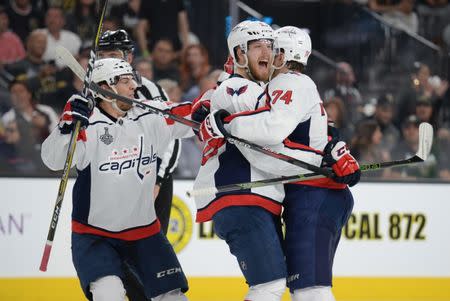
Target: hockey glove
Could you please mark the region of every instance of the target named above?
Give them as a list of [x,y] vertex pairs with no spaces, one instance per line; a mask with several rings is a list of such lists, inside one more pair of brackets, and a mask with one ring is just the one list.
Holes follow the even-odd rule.
[[226,117],[230,115],[226,110],[221,109],[221,110],[211,112],[205,119],[200,126],[199,131],[199,139],[205,142],[211,139],[223,138],[229,136],[228,132],[224,129],[223,121]]
[[206,100],[194,100],[191,110],[191,119],[197,122],[202,123],[208,115],[210,112],[210,100],[208,99]]
[[334,122],[333,122],[329,120],[328,123],[327,133],[329,141],[334,139],[335,140],[339,140],[340,138],[340,133],[338,128],[336,127],[335,126]]
[[62,134],[68,134],[74,129],[74,125],[76,121],[81,121],[81,129],[85,129],[89,124],[89,118],[92,112],[93,106],[93,101],[90,97],[86,98],[78,94],[73,94],[69,99],[66,104],[59,122],[59,128]]
[[350,153],[345,142],[333,139],[325,146],[324,153],[323,161],[324,165],[331,166],[335,174],[334,180],[339,183],[343,183],[349,185],[350,187],[356,185],[360,179],[361,173],[358,162],[356,160]]

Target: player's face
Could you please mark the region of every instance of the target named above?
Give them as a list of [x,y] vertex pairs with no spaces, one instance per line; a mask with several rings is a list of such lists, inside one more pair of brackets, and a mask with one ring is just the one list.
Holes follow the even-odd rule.
[[[137,83],[132,75],[122,75],[115,86],[116,89],[118,94],[126,97],[134,99],[134,94],[137,87]],[[132,106],[132,105],[119,101],[117,101],[117,105],[120,109],[124,111],[128,111]]]
[[101,50],[103,51],[98,51],[97,55],[98,59],[111,58],[125,59],[124,54],[121,50]]
[[268,40],[258,40],[249,42],[247,55],[248,59],[248,66],[251,73],[256,80],[261,81],[268,81],[270,73],[271,66],[273,61],[273,45],[272,41]]

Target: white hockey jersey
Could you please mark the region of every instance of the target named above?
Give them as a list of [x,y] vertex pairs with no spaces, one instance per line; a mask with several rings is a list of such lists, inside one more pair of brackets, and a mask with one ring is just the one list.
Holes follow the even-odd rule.
[[[214,139],[204,147],[202,165],[195,180],[194,189],[209,187],[216,187],[231,184],[258,180],[270,178],[275,176],[252,166],[235,145],[228,143],[222,139]],[[229,206],[259,206],[275,214],[281,214],[281,203],[284,198],[284,191],[282,185],[275,185],[232,192],[213,194],[195,197],[197,209],[197,222],[209,221],[217,211]],[[254,82],[238,76],[234,76],[224,82],[211,94],[211,110],[224,109],[231,113],[258,109],[265,105],[264,89]],[[251,150],[253,156],[265,156]],[[206,92],[203,97],[209,97],[212,92]]]
[[[155,212],[153,198],[153,193],[157,172],[157,155],[165,151],[169,142],[175,138],[179,138],[192,136],[193,132],[191,128],[171,120],[167,120],[161,115],[143,111],[139,114],[132,112],[117,120],[99,108],[95,108],[89,120],[90,126],[79,134],[73,162],[79,172],[73,190],[72,232],[81,233],[88,233],[125,240],[136,240],[156,234],[161,230]],[[42,145],[41,155],[44,163],[52,170],[59,170],[63,168],[71,135],[62,135],[56,127]],[[171,107],[171,112],[185,117],[190,115],[191,106],[188,102]],[[167,104],[152,100],[151,105],[163,109],[168,108]]]
[[[276,76],[266,87],[268,105],[266,109],[250,112],[244,112],[228,117],[225,128],[233,135],[267,147],[277,152],[282,153],[317,166],[321,166],[323,150],[328,141],[328,126],[327,115],[314,82],[306,75],[292,71]],[[240,148],[252,165],[271,173],[285,176],[302,174],[312,172],[268,156],[251,157],[251,150]],[[337,183],[329,178],[315,180],[299,182],[299,184],[338,189],[344,188],[345,185]]]
[[[179,139],[175,139],[170,142],[167,149],[161,157],[160,156],[161,161],[158,172],[158,180],[161,182],[172,174],[177,167],[179,156],[180,158],[182,144]],[[166,92],[161,86],[155,83],[144,77],[142,77],[142,85],[136,90],[135,95],[138,99],[145,100],[150,100],[166,102],[166,101],[170,101],[168,96]],[[135,107],[134,106],[133,110],[142,110],[142,109]]]

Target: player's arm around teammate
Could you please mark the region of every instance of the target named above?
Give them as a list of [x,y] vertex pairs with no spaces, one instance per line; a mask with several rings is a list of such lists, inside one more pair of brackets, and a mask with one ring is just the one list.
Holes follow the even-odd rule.
[[[332,167],[336,175],[334,179],[322,179],[285,185],[284,218],[286,226],[285,241],[285,248],[288,271],[287,283],[292,295],[292,301],[333,301],[334,297],[331,291],[333,258],[339,242],[342,228],[349,216],[353,206],[353,197],[345,184],[354,185],[359,181],[360,173],[358,163],[350,154],[344,143],[334,140],[328,141],[327,128],[327,115],[323,109],[314,83],[302,72],[311,51],[311,43],[308,35],[296,27],[284,27],[275,32],[275,47],[279,52],[279,64],[274,64],[279,67],[274,73],[274,79],[269,83],[268,92],[270,109],[264,112],[246,112],[225,118],[218,112],[214,112],[205,119],[205,124],[215,137],[227,136],[228,130],[232,134],[253,141],[269,144],[279,143],[280,147],[284,147],[286,153],[298,158],[302,152],[309,152],[316,156],[315,162],[318,166],[322,164]],[[282,165],[274,161],[274,168]]]

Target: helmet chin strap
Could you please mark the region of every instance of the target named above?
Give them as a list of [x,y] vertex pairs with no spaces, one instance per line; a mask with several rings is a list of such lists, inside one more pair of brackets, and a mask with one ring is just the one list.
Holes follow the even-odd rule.
[[[113,100],[112,101],[112,107],[120,113],[123,114],[127,113],[127,111],[125,111],[119,108],[117,104],[117,100],[115,99]],[[113,91],[117,94],[118,94],[117,91],[114,86],[110,86]]]
[[[115,100],[110,99],[107,97],[99,93],[98,92],[97,97],[98,97],[105,101],[106,101],[112,104],[112,107],[120,113],[123,114],[127,113],[127,111],[124,111],[118,107],[117,102],[117,100],[113,99]],[[117,91],[114,86],[107,85],[113,90],[114,93],[118,94]]]
[[278,67],[276,66],[272,63],[271,68],[270,74],[269,77],[269,81],[272,80],[274,72],[276,71],[274,70],[279,70],[283,68],[286,64],[286,60],[285,62],[284,60],[282,65]]
[[245,69],[245,71],[250,80],[257,82],[255,81],[257,81],[252,74],[248,65],[248,58],[246,52],[243,57],[244,57],[245,61],[246,62],[242,65],[237,62],[237,60],[235,60],[234,64],[235,68],[238,67],[244,69]]

